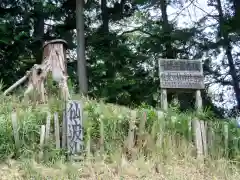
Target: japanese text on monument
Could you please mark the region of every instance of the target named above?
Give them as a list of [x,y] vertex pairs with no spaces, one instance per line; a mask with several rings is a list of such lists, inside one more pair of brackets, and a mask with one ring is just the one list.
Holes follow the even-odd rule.
[[71,154],[75,154],[81,152],[83,148],[83,132],[82,121],[83,109],[81,103],[77,101],[69,101],[67,104],[66,114],[67,126],[67,139],[68,149],[70,153]]

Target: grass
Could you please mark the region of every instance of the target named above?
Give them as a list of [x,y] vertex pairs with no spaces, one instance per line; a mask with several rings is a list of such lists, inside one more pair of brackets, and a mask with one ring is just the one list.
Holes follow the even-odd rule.
[[95,156],[95,161],[87,160],[81,163],[67,163],[60,160],[51,165],[47,164],[39,163],[31,159],[22,159],[17,161],[11,160],[5,161],[5,163],[1,165],[1,172],[0,170],[1,179],[34,179],[38,180],[47,179],[98,179],[127,179],[132,180],[136,179],[163,180],[212,180],[216,179],[221,180],[225,180],[230,179],[235,180],[239,179],[240,173],[236,166],[234,166],[225,160],[207,161],[205,165],[191,157],[180,158],[177,156],[172,156],[166,161],[162,161],[161,156],[156,156],[147,158],[140,156],[135,161],[127,161],[120,153],[112,154],[112,162],[108,163]]
[[[238,136],[239,130],[234,127],[234,123],[230,123],[229,128],[229,154],[233,154],[231,160],[224,156],[222,121],[214,121],[213,128],[217,135],[215,139],[215,143],[208,158],[206,158],[204,163],[194,157],[195,150],[193,145],[190,140],[189,136],[188,121],[197,114],[191,112],[185,113],[181,113],[172,108],[169,113],[166,120],[158,119],[154,108],[142,106],[137,109],[138,113],[137,123],[143,118],[143,111],[147,112],[146,121],[146,125],[143,138],[143,146],[137,146],[133,148],[131,160],[126,155],[126,150],[125,146],[128,132],[130,116],[130,110],[126,107],[122,107],[110,104],[105,104],[94,100],[82,99],[84,103],[84,115],[87,120],[84,123],[84,130],[85,144],[88,140],[88,134],[91,138],[91,148],[92,156],[82,162],[76,162],[74,163],[66,162],[62,152],[55,149],[53,143],[49,143],[45,148],[45,157],[43,161],[38,161],[40,124],[45,124],[47,111],[58,112],[61,116],[63,107],[62,103],[54,98],[50,98],[48,105],[36,105],[25,102],[21,102],[17,97],[13,96],[6,97],[0,96],[0,156],[2,160],[0,173],[1,179],[72,179],[154,179],[185,180],[218,179],[239,179],[240,170],[236,161],[239,155],[237,142],[233,137]],[[11,124],[11,112],[13,108],[17,109],[21,147],[16,156],[17,149],[15,149]],[[99,156],[100,120],[104,125],[104,152],[103,156]],[[214,120],[214,117],[208,113],[199,115],[201,119],[208,120]],[[161,130],[164,134],[161,145],[155,143]],[[78,99],[81,97],[76,96],[72,99]]]

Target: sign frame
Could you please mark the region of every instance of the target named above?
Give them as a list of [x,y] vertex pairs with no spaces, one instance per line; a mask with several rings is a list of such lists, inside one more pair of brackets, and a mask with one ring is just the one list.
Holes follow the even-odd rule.
[[158,60],[159,71],[160,87],[160,88],[165,89],[173,89],[178,91],[189,90],[198,90],[203,89],[205,88],[204,81],[202,62],[201,60],[176,59],[162,59],[162,58]]

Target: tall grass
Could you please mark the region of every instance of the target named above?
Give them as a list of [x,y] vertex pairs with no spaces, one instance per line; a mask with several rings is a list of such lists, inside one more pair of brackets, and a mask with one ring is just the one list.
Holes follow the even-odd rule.
[[[210,113],[205,113],[198,115],[193,112],[181,113],[176,109],[172,108],[165,117],[158,118],[156,110],[152,107],[142,106],[135,110],[138,112],[136,127],[136,131],[138,134],[138,125],[141,119],[144,118],[143,113],[146,112],[146,122],[142,147],[135,146],[133,150],[132,163],[124,163],[123,160],[127,162],[123,157],[125,154],[125,145],[128,133],[129,123],[131,119],[130,109],[128,108],[82,98],[76,95],[73,99],[81,99],[84,103],[84,129],[85,145],[87,142],[87,132],[90,132],[91,142],[91,151],[96,158],[100,147],[99,141],[100,137],[100,120],[104,125],[104,148],[105,152],[104,159],[101,158],[99,162],[105,162],[109,165],[97,164],[106,170],[107,166],[114,166],[110,173],[105,173],[107,177],[117,177],[121,171],[128,175],[123,178],[144,178],[144,174],[148,174],[148,178],[157,179],[153,175],[162,171],[162,177],[183,177],[178,179],[183,179],[187,176],[191,179],[186,173],[195,173],[198,178],[210,179],[214,177],[223,178],[227,176],[233,178],[239,174],[239,172],[232,173],[231,168],[237,168],[229,163],[231,161],[226,159],[230,157],[232,161],[237,162],[239,155],[239,143],[238,138],[240,133],[234,122],[229,122],[229,148],[226,153],[223,141],[224,137],[223,129],[224,121],[215,119]],[[9,157],[29,159],[35,159],[36,155],[39,150],[40,126],[45,123],[47,112],[58,112],[61,116],[64,107],[62,103],[54,97],[50,98],[48,105],[33,105],[26,102],[21,102],[17,97],[13,96],[5,97],[0,95],[0,155],[1,159],[8,159]],[[215,135],[213,147],[209,147],[209,156],[204,165],[195,160],[195,148],[192,142],[192,133],[188,126],[190,120],[196,116],[207,121],[211,121],[212,127]],[[13,108],[17,109],[21,147],[19,151],[20,156],[15,157],[16,151],[14,144],[11,121],[11,113]],[[47,156],[45,163],[62,161],[64,153],[55,149],[53,141],[51,141],[45,149]],[[92,169],[95,173],[100,173],[101,170],[96,170],[96,164],[89,162]],[[68,173],[62,176],[71,177],[79,175],[79,173],[74,172]],[[163,132],[162,144],[157,143],[160,132]],[[224,173],[220,173],[220,169],[224,166],[229,166]],[[142,176],[140,170],[133,170],[134,166],[145,171]],[[32,162],[25,162],[24,167],[32,166]],[[112,172],[114,168],[119,172]],[[214,174],[210,171],[214,168]],[[134,173],[129,172],[131,168]],[[62,173],[60,170],[56,174]],[[181,172],[186,170],[190,172]],[[81,164],[85,168],[85,165]],[[43,176],[44,174],[38,176]]]

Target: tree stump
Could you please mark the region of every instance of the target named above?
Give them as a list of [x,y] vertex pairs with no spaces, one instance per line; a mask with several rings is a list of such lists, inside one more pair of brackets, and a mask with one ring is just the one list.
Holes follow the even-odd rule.
[[61,96],[62,96],[64,100],[66,100],[70,98],[69,90],[67,84],[67,79],[66,56],[66,45],[67,45],[66,41],[59,39],[55,40],[54,40],[46,42],[43,47],[44,48],[43,53],[43,60],[41,64],[42,65],[34,65],[30,72],[28,85],[27,89],[24,94],[24,96],[28,95],[31,91],[35,90],[37,92],[38,96],[42,102],[46,103],[47,102],[46,91],[44,87],[44,83],[46,80],[49,73],[51,73],[52,77],[53,80],[58,83],[59,87],[61,91]]

